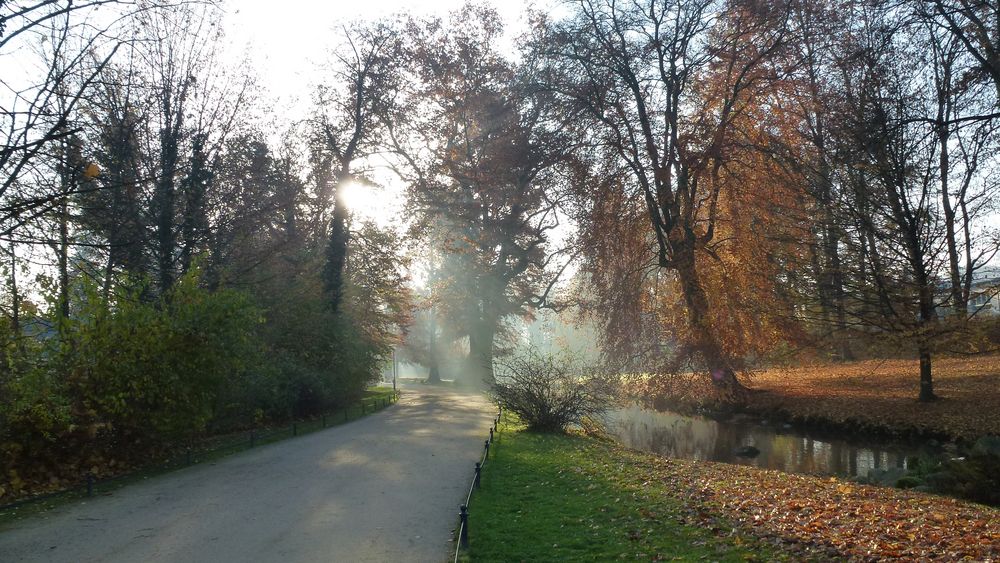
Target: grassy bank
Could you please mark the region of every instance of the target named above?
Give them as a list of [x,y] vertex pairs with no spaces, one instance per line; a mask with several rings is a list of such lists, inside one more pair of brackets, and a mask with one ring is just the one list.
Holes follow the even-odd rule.
[[475,562],[540,561],[580,561],[702,559],[717,561],[778,560],[781,552],[738,531],[720,529],[721,535],[692,524],[699,516],[680,499],[666,494],[667,484],[655,482],[642,462],[645,457],[588,437],[573,435],[547,435],[524,432],[515,426],[505,426],[493,450],[494,456],[483,475],[481,489],[474,494],[470,510],[470,559]]
[[[938,359],[934,364],[935,390],[941,400],[929,403],[917,402],[919,365],[916,360],[872,360],[859,362],[770,369],[750,374],[747,384],[754,390],[744,407],[747,411],[800,424],[874,434],[902,436],[928,436],[947,439],[974,441],[977,437],[988,434],[1000,435],[1000,356]],[[672,378],[650,383],[651,388],[640,391],[647,396],[662,396],[679,404],[693,406],[702,402],[714,392],[704,378],[695,376]]]
[[470,557],[472,561],[568,561],[653,560],[879,560],[899,557],[932,560],[993,560],[1000,557],[1000,511],[970,503],[913,492],[858,485],[834,479],[795,475],[734,465],[666,459],[625,449],[609,442],[579,435],[538,435],[505,426],[470,509]]
[[64,486],[54,491],[41,491],[32,496],[20,498],[0,498],[0,530],[6,524],[16,520],[44,512],[52,508],[85,498],[90,494],[95,495],[109,494],[130,484],[195,464],[215,461],[253,447],[258,447],[339,425],[373,413],[392,403],[394,392],[391,388],[378,387],[368,389],[358,401],[345,409],[322,416],[299,420],[280,426],[273,426],[257,429],[252,432],[245,432],[206,437],[188,450],[153,461],[143,467],[121,468],[119,472],[109,470],[92,481],[89,492],[84,478],[69,487]]

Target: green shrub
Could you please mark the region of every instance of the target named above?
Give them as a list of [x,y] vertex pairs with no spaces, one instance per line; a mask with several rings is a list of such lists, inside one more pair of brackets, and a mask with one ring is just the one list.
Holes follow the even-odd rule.
[[212,417],[216,394],[247,367],[247,362],[256,356],[256,328],[261,316],[243,294],[226,290],[210,292],[198,286],[197,273],[192,272],[181,279],[169,293],[157,303],[143,302],[137,294],[128,295],[107,308],[93,287],[83,285],[79,310],[65,325],[59,347],[58,369],[66,374],[72,395],[78,402],[79,412],[97,423],[108,425],[112,434],[125,438],[160,442],[200,432]]

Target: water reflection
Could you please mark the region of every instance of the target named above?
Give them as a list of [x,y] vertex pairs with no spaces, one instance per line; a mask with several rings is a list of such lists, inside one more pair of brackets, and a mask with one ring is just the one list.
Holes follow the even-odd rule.
[[[789,428],[777,428],[755,421],[733,422],[721,422],[701,417],[687,417],[668,412],[659,412],[633,406],[612,412],[608,417],[608,429],[626,446],[659,454],[669,457],[735,463],[790,472],[820,475],[865,476],[873,469],[906,468],[906,457],[919,455],[918,448],[899,444],[879,444],[863,443],[842,439],[816,438]],[[743,446],[753,446],[761,452],[754,458],[739,457],[735,452]]]

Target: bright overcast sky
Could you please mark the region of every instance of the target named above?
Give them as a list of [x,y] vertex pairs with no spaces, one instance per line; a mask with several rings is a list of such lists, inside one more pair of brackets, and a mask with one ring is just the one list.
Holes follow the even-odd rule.
[[[317,64],[323,61],[339,26],[357,19],[374,19],[404,12],[416,15],[434,15],[445,16],[462,5],[464,0],[331,0],[227,0],[226,5],[226,22],[227,36],[237,50],[248,48],[252,63],[259,74],[259,83],[265,86],[271,95],[279,99],[282,106],[299,97],[300,103],[310,99]],[[508,33],[516,33],[523,25],[522,17],[530,3],[505,0],[497,0],[494,4],[506,22]],[[541,6],[551,4],[555,0],[540,0],[534,4]]]

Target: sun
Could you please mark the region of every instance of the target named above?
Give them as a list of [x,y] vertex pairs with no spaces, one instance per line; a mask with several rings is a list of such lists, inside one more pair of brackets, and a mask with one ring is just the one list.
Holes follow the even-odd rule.
[[338,197],[348,208],[352,214],[368,215],[377,208],[378,192],[382,191],[379,187],[368,184],[363,184],[358,182],[350,181],[345,184],[340,188]]
[[390,225],[398,221],[401,202],[401,193],[391,185],[386,186],[370,183],[351,181],[341,187],[338,199],[346,205],[351,215],[357,219],[373,221],[381,226]]

